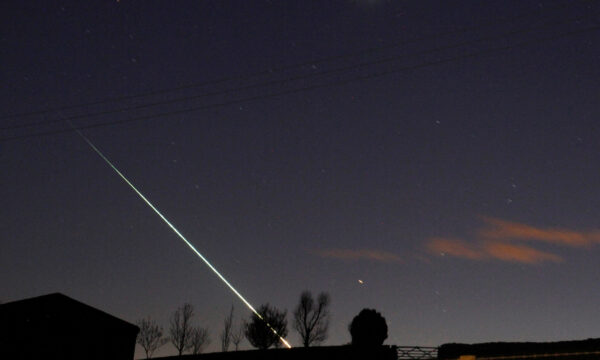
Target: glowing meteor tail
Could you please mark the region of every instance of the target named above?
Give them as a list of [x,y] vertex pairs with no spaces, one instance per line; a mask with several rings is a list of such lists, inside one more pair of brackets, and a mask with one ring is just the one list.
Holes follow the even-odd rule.
[[71,125],[73,128],[92,149],[114,170],[123,181],[129,185],[138,196],[176,233],[179,238],[185,242],[188,246],[229,288],[250,310],[262,320],[287,348],[291,348],[291,345],[281,336],[277,332],[264,318],[227,280],[179,231],[142,193],[123,175],[101,151],[80,131]]

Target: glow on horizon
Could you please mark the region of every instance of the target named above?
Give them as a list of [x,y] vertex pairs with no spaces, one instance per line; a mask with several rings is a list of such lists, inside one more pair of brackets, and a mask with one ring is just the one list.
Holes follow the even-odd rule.
[[74,128],[74,129],[95,152],[119,175],[150,208],[175,232],[180,239],[184,241],[193,252],[219,277],[240,300],[257,316],[262,320],[287,348],[291,348],[292,347],[287,340],[277,333],[277,332],[263,317],[229,282],[186,238],[149,200],[127,179],[97,147],[79,130]]

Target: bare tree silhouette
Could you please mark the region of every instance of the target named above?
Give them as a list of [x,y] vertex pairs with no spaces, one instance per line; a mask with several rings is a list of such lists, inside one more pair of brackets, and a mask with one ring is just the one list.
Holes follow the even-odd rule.
[[243,341],[244,335],[244,333],[246,326],[243,322],[238,328],[231,333],[231,342],[233,343],[235,347],[235,351],[238,351],[239,347],[239,344]]
[[228,351],[229,345],[231,341],[232,336],[232,332],[233,318],[234,308],[232,304],[231,309],[229,315],[225,318],[224,323],[224,327],[222,331],[220,336],[221,344],[221,348],[222,352],[224,352]]
[[388,336],[387,332],[388,330],[385,318],[380,313],[373,309],[363,309],[352,321],[349,327],[352,339],[352,345],[362,347],[374,347],[382,345],[384,341]]
[[186,303],[177,309],[172,315],[170,321],[170,326],[169,331],[170,337],[169,339],[178,352],[178,355],[182,355],[184,351],[190,348],[189,343],[189,339],[192,333],[192,329],[191,321],[194,313],[192,304]]
[[191,351],[192,354],[200,354],[209,343],[210,345],[210,338],[207,328],[197,327],[193,328],[188,339],[188,347]]
[[136,325],[141,329],[137,337],[136,342],[144,349],[147,359],[151,358],[154,352],[159,348],[168,342],[169,339],[163,338],[163,328],[160,326],[153,320],[149,317],[136,321]]
[[[250,322],[246,324],[245,335],[249,342],[255,347],[261,349],[266,349],[272,346],[278,347],[279,343],[279,336],[284,337],[287,335],[287,321],[286,319],[287,311],[280,311],[274,307],[272,307],[268,304],[264,304],[258,309],[258,313],[262,315],[262,319],[255,314],[252,315]],[[274,333],[275,330],[277,334]]]
[[329,323],[329,313],[328,309],[330,302],[330,296],[326,293],[319,293],[316,305],[310,291],[303,291],[300,297],[300,301],[294,312],[294,327],[301,337],[304,347],[308,347],[312,345],[321,343],[327,338],[327,334]]

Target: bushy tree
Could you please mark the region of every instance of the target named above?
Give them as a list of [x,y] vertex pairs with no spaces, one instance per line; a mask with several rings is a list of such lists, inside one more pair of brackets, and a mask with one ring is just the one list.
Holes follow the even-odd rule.
[[136,321],[136,325],[141,329],[136,339],[137,344],[138,344],[144,349],[147,359],[151,358],[154,352],[168,341],[168,339],[163,338],[163,328],[157,324],[154,320],[149,317]]
[[328,309],[330,302],[329,294],[323,293],[319,293],[316,305],[310,291],[303,291],[300,297],[300,301],[294,312],[294,327],[300,335],[304,346],[308,347],[311,345],[322,343],[327,338],[327,334],[329,323],[329,313]]
[[349,326],[349,330],[352,338],[352,345],[360,347],[374,347],[381,346],[388,335],[388,330],[385,318],[380,313],[373,309],[363,309],[352,321]]
[[274,307],[272,307],[268,304],[264,304],[258,309],[258,313],[262,316],[262,319],[255,314],[253,314],[250,320],[246,325],[245,331],[245,335],[249,342],[255,347],[259,349],[266,349],[274,345],[278,348],[279,342],[279,336],[283,337],[287,336],[287,321],[286,319],[287,311],[280,311]]

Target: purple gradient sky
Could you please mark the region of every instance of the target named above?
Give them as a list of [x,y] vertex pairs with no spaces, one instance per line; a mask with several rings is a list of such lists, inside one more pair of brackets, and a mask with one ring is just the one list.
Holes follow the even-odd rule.
[[[600,26],[598,1],[461,1],[221,1],[139,2],[125,0],[92,2],[66,1],[5,1],[1,6],[0,99],[4,115],[82,103],[274,69],[272,74],[205,87],[211,91],[305,74],[468,42],[465,46],[405,58],[344,73],[141,110],[75,120],[81,126],[255,96],[264,98],[249,102],[83,131],[121,169],[253,304],[270,303],[291,313],[302,290],[328,291],[332,298],[332,321],[328,345],[348,343],[347,323],[365,306],[380,310],[389,324],[388,344],[433,346],[448,342],[579,339],[599,336],[600,301],[598,256],[600,197],[599,119],[600,38],[597,30],[570,36],[558,35]],[[185,301],[196,306],[197,321],[211,330],[212,350],[218,350],[218,334],[230,306],[235,304],[237,320],[248,315],[242,304],[73,132],[0,142],[1,196],[0,301],[6,302],[58,291],[132,322],[149,314],[167,327],[169,314]],[[116,107],[198,94],[204,89],[188,89],[173,93],[34,116],[0,119],[2,127],[110,110]],[[267,98],[266,94],[435,62],[454,56],[462,59],[347,84]],[[65,128],[58,123],[30,128],[1,130],[0,139]],[[318,60],[372,48],[383,49],[325,63]],[[508,48],[490,55],[469,57],[463,55],[499,47]],[[308,65],[280,73],[277,68],[300,63]],[[290,326],[292,344],[301,344]],[[174,354],[169,344],[159,354]],[[537,44],[532,39],[557,37]]]

